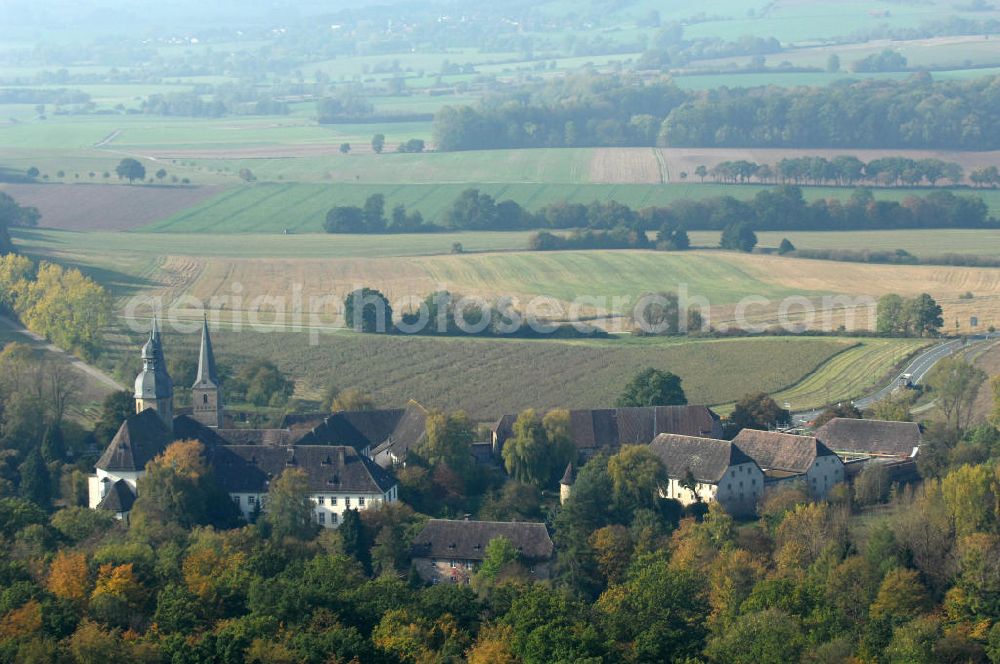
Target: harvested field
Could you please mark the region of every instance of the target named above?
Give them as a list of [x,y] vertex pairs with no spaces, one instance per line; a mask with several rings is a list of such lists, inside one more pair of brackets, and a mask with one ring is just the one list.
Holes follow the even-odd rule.
[[593,183],[629,183],[660,184],[668,181],[666,170],[656,149],[644,148],[600,148],[594,150],[589,166],[589,181]]
[[101,230],[129,230],[160,220],[203,202],[223,192],[224,186],[107,185],[99,184],[2,184],[0,189],[16,199],[19,204],[38,208],[42,216],[39,226],[47,228],[78,231]]

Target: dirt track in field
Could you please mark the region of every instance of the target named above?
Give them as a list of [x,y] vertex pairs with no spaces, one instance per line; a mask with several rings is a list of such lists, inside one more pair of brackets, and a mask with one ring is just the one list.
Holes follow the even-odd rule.
[[220,193],[226,188],[219,186],[114,185],[92,184],[2,184],[0,189],[14,198],[20,205],[36,207],[41,213],[40,227],[75,231],[108,230],[130,230],[164,219]]

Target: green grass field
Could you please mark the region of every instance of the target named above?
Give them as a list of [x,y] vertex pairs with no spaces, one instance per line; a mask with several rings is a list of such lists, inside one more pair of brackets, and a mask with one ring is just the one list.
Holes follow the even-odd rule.
[[[675,184],[667,185],[641,184],[579,184],[477,183],[469,181],[458,184],[355,184],[263,183],[231,189],[216,197],[163,221],[147,226],[144,230],[159,232],[183,232],[187,233],[278,232],[287,229],[297,232],[320,231],[327,212],[335,205],[360,205],[373,193],[385,194],[387,209],[400,203],[419,211],[429,220],[439,220],[458,195],[467,188],[476,187],[500,200],[509,198],[532,210],[559,201],[587,203],[597,200],[614,200],[636,208],[663,205],[682,198],[700,199],[726,195],[747,199],[766,187],[757,185]],[[847,200],[853,192],[850,188],[810,187],[804,189],[806,199],[829,198]],[[905,189],[881,189],[876,193],[880,199],[899,200],[922,192]],[[1000,210],[1000,190],[973,192],[984,198],[995,215]]]
[[[437,184],[477,182],[486,183],[547,183],[584,184],[590,181],[589,165],[594,153],[592,148],[568,149],[506,150],[409,154],[387,153],[379,155],[371,153],[341,155],[303,156],[291,158],[205,159],[184,159],[184,163],[199,169],[236,175],[241,168],[249,168],[261,181],[316,182],[327,181],[352,184],[390,183],[395,184],[432,183]],[[408,135],[386,133],[387,142],[405,140]],[[368,150],[368,140],[359,147]]]

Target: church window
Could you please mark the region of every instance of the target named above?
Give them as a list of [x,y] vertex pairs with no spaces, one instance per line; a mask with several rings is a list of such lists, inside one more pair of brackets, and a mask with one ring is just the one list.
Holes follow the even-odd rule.
[[203,394],[202,396],[202,400],[203,404],[208,404],[208,396],[207,394]]

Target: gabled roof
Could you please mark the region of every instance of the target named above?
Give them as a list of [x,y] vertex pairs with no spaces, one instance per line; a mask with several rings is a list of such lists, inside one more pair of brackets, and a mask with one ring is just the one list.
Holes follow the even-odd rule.
[[123,421],[118,431],[96,464],[97,468],[108,471],[118,471],[133,472],[143,470],[148,462],[164,451],[174,438],[155,410],[148,408],[140,413],[131,415]]
[[131,488],[124,480],[120,479],[109,485],[107,492],[97,506],[97,509],[105,510],[117,513],[124,513],[130,511],[136,499],[136,497]]
[[722,478],[729,467],[754,462],[742,450],[731,442],[717,439],[671,434],[659,434],[649,446],[650,451],[660,458],[666,468],[669,477],[677,479],[685,477],[689,471],[697,481],[704,483],[716,483]]
[[408,451],[421,443],[425,433],[427,411],[418,403],[410,400],[405,409],[354,411],[341,411],[328,416],[322,423],[297,439],[295,444],[310,445],[349,445],[358,450],[371,449],[373,453],[391,452],[396,458],[404,459]]
[[418,557],[470,560],[483,560],[487,546],[493,539],[504,537],[512,543],[522,557],[528,560],[540,561],[552,558],[554,547],[544,523],[475,521],[431,519],[414,539],[411,555]]
[[886,455],[908,457],[913,456],[921,443],[921,431],[917,423],[845,418],[834,418],[815,431],[815,436],[830,448],[838,452]]
[[718,416],[706,406],[699,405],[617,408],[616,410],[619,444],[649,444],[658,434],[667,433],[699,437],[712,437],[722,434]]
[[732,441],[764,470],[775,470],[796,473],[805,473],[811,468],[817,457],[828,456],[835,456],[833,452],[814,437],[750,429],[743,429]]
[[[616,447],[628,444],[649,444],[658,434],[665,433],[701,437],[712,437],[722,435],[719,417],[706,406],[696,405],[678,406],[638,407],[607,409],[581,409],[569,411],[571,439],[579,449],[591,449],[603,447]],[[501,446],[513,433],[513,425],[518,416],[511,414],[504,416],[493,425],[492,430]]]
[[384,493],[397,483],[392,476],[373,462],[349,446],[300,446],[282,447],[247,445],[225,445],[216,449],[211,460],[214,471],[221,486],[229,493],[266,493],[269,482],[289,468],[299,468],[306,473],[309,489],[315,493],[329,492]]

